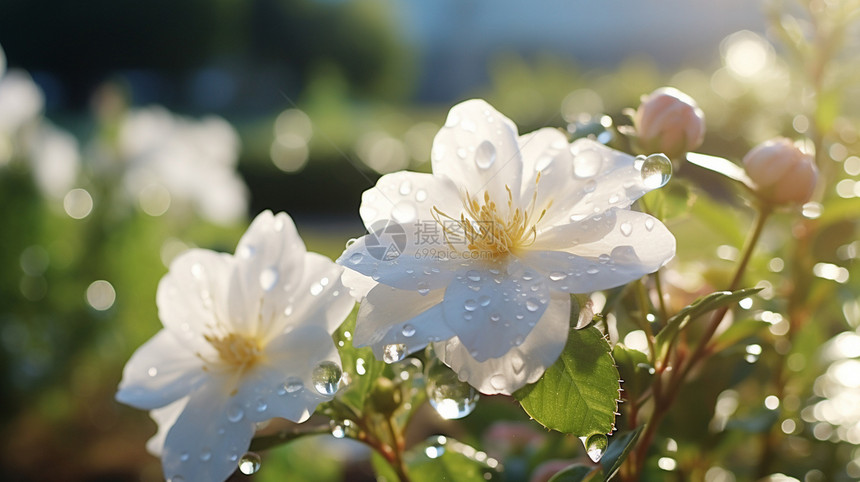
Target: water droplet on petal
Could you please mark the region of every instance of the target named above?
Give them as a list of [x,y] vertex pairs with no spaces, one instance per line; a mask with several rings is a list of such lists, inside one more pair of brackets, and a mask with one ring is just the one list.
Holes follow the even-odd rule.
[[190,456],[188,452],[182,452],[180,455],[180,460],[181,462],[185,462],[189,460],[190,458]]
[[427,295],[430,291],[429,287],[427,283],[427,282],[422,281],[417,284],[417,292],[422,295]]
[[407,349],[405,344],[388,344],[383,347],[383,361],[389,364],[394,363],[400,361],[404,359],[407,353]]
[[549,276],[550,280],[555,281],[559,281],[564,280],[567,276],[565,273],[556,271],[555,272],[551,272]]
[[351,264],[356,265],[362,262],[363,258],[363,254],[361,253],[355,253],[350,256],[349,261]]
[[491,303],[491,299],[488,295],[483,295],[478,298],[478,303],[483,307],[487,307]]
[[573,172],[576,177],[581,178],[589,178],[595,176],[600,170],[603,162],[600,153],[594,150],[587,150],[579,153],[571,152],[574,156],[573,163]]
[[422,202],[426,200],[427,198],[427,193],[424,189],[420,189],[416,192],[415,196],[415,200],[418,202]]
[[478,308],[478,303],[473,299],[469,299],[464,302],[464,309],[467,311],[474,311]]
[[329,361],[323,361],[314,368],[312,375],[312,381],[317,392],[325,396],[332,396],[337,392],[339,383],[342,375],[342,370],[336,363]]
[[591,193],[595,191],[597,187],[597,183],[595,179],[590,179],[590,180],[586,182],[583,188],[584,192],[587,193]]
[[264,291],[270,291],[277,284],[279,276],[276,267],[269,267],[261,272],[259,280],[261,286]]
[[605,264],[609,262],[611,260],[611,256],[609,254],[605,254],[605,253],[598,256],[598,260],[601,264]]
[[490,379],[490,385],[497,390],[501,390],[505,388],[506,384],[506,379],[503,374],[495,374]]
[[459,379],[458,375],[437,359],[428,364],[425,387],[430,404],[444,419],[458,419],[467,416],[475,409],[479,396],[478,392],[469,384]]
[[148,376],[153,377],[157,376],[158,372],[157,368],[155,367],[149,367],[147,371]]
[[462,147],[457,149],[457,156],[461,159],[466,159],[467,155],[467,150],[464,148]]
[[632,232],[633,229],[631,224],[629,222],[625,222],[620,225],[620,229],[621,233],[625,236],[629,236]]
[[492,166],[496,159],[496,147],[490,142],[485,139],[477,148],[475,154],[475,161],[477,166],[481,169],[487,169]]
[[600,269],[595,266],[590,266],[586,271],[587,274],[594,275],[598,273],[599,273]]
[[302,389],[304,385],[301,379],[297,377],[289,377],[283,384],[282,388],[283,390],[283,394],[292,394],[296,393]]
[[477,282],[481,281],[481,277],[479,272],[475,270],[469,270],[467,273],[467,278],[472,281]]
[[399,193],[404,196],[408,195],[411,193],[412,187],[411,182],[408,180],[404,180],[400,185],[399,189]]
[[520,374],[524,367],[525,363],[523,358],[518,352],[514,352],[511,357],[511,366],[515,374]]
[[210,460],[212,455],[211,451],[207,448],[204,448],[201,452],[199,458],[202,462],[206,462]]
[[531,312],[537,312],[540,307],[538,301],[533,298],[526,300],[526,309]]
[[255,410],[260,413],[261,413],[266,411],[268,407],[267,403],[264,399],[260,398],[258,398],[255,403]]
[[244,415],[242,408],[237,405],[233,405],[227,409],[227,419],[231,422],[235,423],[241,421]]
[[584,437],[580,437],[580,439],[583,443],[588,457],[595,463],[599,462],[605,452],[608,445],[608,437],[604,434],[591,434],[587,439]]
[[321,284],[317,283],[313,283],[310,287],[310,291],[311,295],[316,296],[320,294],[323,290],[323,286]]
[[651,231],[655,225],[655,222],[653,218],[647,218],[644,223],[646,230]]
[[198,280],[202,280],[204,277],[204,270],[203,266],[199,263],[194,263],[191,267],[191,273],[194,278]]
[[672,163],[664,154],[653,154],[644,159],[640,168],[640,172],[644,186],[649,189],[656,189],[665,185],[669,180],[672,174]]
[[253,452],[249,452],[244,454],[239,461],[238,466],[241,473],[245,475],[251,475],[256,473],[260,469],[261,465],[261,457],[257,454]]
[[238,249],[237,254],[239,257],[247,259],[253,257],[256,251],[255,247],[248,245],[243,245]]

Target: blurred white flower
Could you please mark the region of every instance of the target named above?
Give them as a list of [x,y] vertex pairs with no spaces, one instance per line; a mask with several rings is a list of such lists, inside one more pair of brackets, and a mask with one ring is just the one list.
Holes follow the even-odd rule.
[[176,116],[160,106],[130,111],[120,126],[119,142],[121,155],[128,163],[124,184],[130,195],[137,200],[146,213],[157,215],[164,213],[174,201],[188,202],[205,218],[216,223],[226,224],[242,219],[246,213],[248,192],[246,186],[236,171],[240,144],[238,135],[230,124],[218,117],[208,117],[198,121]]
[[81,160],[78,142],[76,138],[67,132],[58,128],[46,121],[42,121],[28,136],[29,156],[36,186],[45,194],[56,199],[61,199],[73,188],[79,172]]
[[[391,361],[434,342],[437,355],[463,379],[484,393],[509,393],[536,380],[559,356],[568,336],[570,314],[570,293],[583,293],[619,286],[661,268],[675,253],[675,238],[656,218],[627,209],[641,195],[666,183],[672,169],[666,157],[635,158],[586,139],[570,144],[560,131],[547,128],[520,137],[514,124],[482,100],[470,100],[454,107],[434,142],[431,155],[433,174],[398,172],[383,176],[374,187],[363,194],[360,214],[370,234],[350,244],[337,262],[379,282],[368,291],[366,286],[351,286],[355,293],[367,293],[358,314],[354,342],[359,346],[372,345],[377,356]],[[356,284],[353,277],[344,277],[348,285]]]
[[0,47],[0,165],[7,163],[12,157],[16,149],[17,139],[20,129],[28,123],[36,120],[40,115],[44,105],[44,95],[27,72],[16,69],[7,71],[5,55]]
[[341,268],[322,255],[307,252],[290,218],[284,213],[274,215],[268,210],[255,219],[232,256],[201,249],[192,250],[176,258],[157,288],[157,303],[164,328],[135,352],[125,368],[116,398],[124,403],[150,411],[160,429],[147,446],[153,453],[161,455],[165,477],[169,480],[225,480],[236,468],[240,457],[247,451],[257,423],[278,416],[302,423],[320,402],[333,398],[341,375],[340,362],[331,336],[355,305],[340,281]]

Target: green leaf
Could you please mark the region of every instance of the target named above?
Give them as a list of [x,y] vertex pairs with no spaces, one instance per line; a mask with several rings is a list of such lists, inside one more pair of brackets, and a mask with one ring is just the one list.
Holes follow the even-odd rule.
[[610,439],[611,441],[607,449],[600,462],[604,469],[604,480],[608,481],[617,473],[627,456],[634,446],[644,426],[640,426],[632,431],[613,435]]
[[377,360],[370,347],[360,348],[355,348],[352,343],[352,337],[355,331],[355,325],[357,314],[357,307],[334,334],[334,339],[339,352],[343,368],[344,376],[349,378],[350,383],[343,391],[338,393],[338,398],[347,403],[360,413],[364,412],[364,405],[375,380],[381,375],[386,365],[381,361]]
[[732,292],[728,291],[715,292],[700,298],[684,308],[668,320],[667,325],[657,334],[656,341],[657,358],[662,359],[680,331],[684,329],[689,322],[704,314],[744,299],[759,292],[763,288],[747,288]]
[[377,482],[399,482],[399,478],[396,472],[384,457],[374,450],[375,451],[371,451],[371,464],[374,470]]
[[[583,482],[592,480],[596,477],[602,477],[602,472],[598,467],[576,464],[565,468],[558,472],[550,478],[548,482]],[[596,469],[598,473],[593,473]]]
[[765,330],[770,326],[770,323],[763,321],[752,319],[744,319],[746,320],[735,321],[731,326],[718,336],[715,343],[719,346],[718,351],[725,348],[733,345],[743,340],[754,337]]
[[406,456],[407,469],[410,479],[414,482],[431,482],[446,481],[469,482],[482,482],[493,479],[499,468],[498,462],[493,459],[469,446],[450,438],[442,436],[434,436],[410,450]]
[[594,434],[608,434],[613,430],[620,387],[619,375],[610,352],[609,344],[597,328],[591,327],[579,330],[571,330],[565,347],[557,362],[551,366],[537,382],[521,389],[514,394],[528,414],[545,427],[580,437],[588,437]]

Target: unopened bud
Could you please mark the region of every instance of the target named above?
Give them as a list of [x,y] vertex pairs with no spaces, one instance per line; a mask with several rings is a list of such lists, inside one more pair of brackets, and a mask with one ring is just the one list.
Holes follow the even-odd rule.
[[636,112],[633,120],[637,131],[640,148],[647,153],[661,152],[674,160],[702,145],[705,131],[704,114],[691,97],[673,87],[660,87],[650,94],[642,97],[640,105]]
[[776,138],[760,144],[747,153],[743,160],[744,166],[749,177],[755,185],[757,194],[765,201],[773,204],[804,203],[808,201],[812,195],[818,179],[818,170],[811,155],[803,152],[787,138]]

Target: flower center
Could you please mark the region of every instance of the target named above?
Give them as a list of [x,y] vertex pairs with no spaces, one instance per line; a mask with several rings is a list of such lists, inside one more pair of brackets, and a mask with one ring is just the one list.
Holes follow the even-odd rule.
[[534,192],[529,205],[525,208],[514,207],[513,195],[509,186],[505,186],[507,193],[507,209],[501,209],[490,197],[489,192],[485,191],[482,198],[473,197],[466,191],[463,197],[464,209],[459,218],[455,218],[433,207],[433,217],[442,228],[445,239],[451,249],[460,252],[453,244],[465,244],[467,251],[492,259],[496,259],[530,245],[536,240],[537,225],[546,213],[545,208],[535,217],[534,209],[537,196],[537,185],[540,179],[540,173],[538,173]]
[[241,369],[249,368],[255,364],[260,358],[262,353],[258,340],[234,333],[230,333],[225,336],[220,337],[205,335],[205,338],[210,344],[217,351],[221,361],[230,366]]

